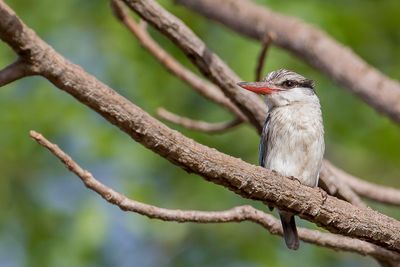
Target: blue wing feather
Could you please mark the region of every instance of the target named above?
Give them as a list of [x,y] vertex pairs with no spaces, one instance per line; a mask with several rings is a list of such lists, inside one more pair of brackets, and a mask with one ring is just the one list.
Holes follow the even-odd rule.
[[259,146],[259,165],[263,167],[265,167],[265,157],[267,153],[268,147],[268,130],[270,119],[270,115],[268,114],[264,124],[262,133]]

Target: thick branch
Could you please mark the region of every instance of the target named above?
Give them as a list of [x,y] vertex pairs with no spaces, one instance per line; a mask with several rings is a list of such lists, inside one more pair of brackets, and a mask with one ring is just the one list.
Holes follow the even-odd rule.
[[142,46],[148,50],[165,68],[180,79],[188,84],[199,93],[205,97],[224,107],[243,120],[248,120],[239,109],[222,93],[220,89],[207,81],[202,79],[179,63],[177,60],[160,47],[157,43],[149,34],[144,27],[140,27],[127,13],[122,3],[118,0],[112,0],[111,2],[112,10],[116,16],[138,40]]
[[368,104],[395,121],[400,123],[400,83],[387,77],[379,71],[368,64],[352,51],[335,40],[319,29],[298,19],[274,12],[266,7],[255,4],[248,0],[176,0],[180,3],[208,17],[218,21],[240,33],[252,38],[262,40],[267,32],[275,33],[274,44],[290,51],[304,60],[317,69],[322,71],[335,81],[358,95]]
[[128,134],[134,139],[148,148],[188,171],[196,173],[215,183],[226,187],[244,197],[274,204],[279,209],[291,212],[320,225],[332,231],[348,236],[362,239],[395,251],[400,252],[400,222],[394,219],[367,208],[359,208],[349,203],[330,196],[324,199],[319,190],[305,186],[269,170],[251,165],[239,159],[229,156],[200,144],[167,127],[120,95],[85,72],[78,66],[71,63],[65,59],[39,38],[26,26],[4,2],[0,1],[0,37],[16,51],[24,50],[33,62],[39,67],[41,74],[49,80],[59,88],[67,92]]
[[[209,60],[208,54],[204,52],[202,54],[200,47],[206,51],[207,49],[194,33],[189,30],[181,21],[161,8],[156,2],[144,0],[142,1],[132,1],[126,0],[125,2],[141,16],[147,21],[153,24],[158,29],[173,41],[176,45],[182,49],[199,69],[203,71],[206,71],[211,79],[224,77],[224,82],[228,84],[237,79],[236,75],[225,65],[219,68],[213,68],[214,65],[218,66],[220,62],[219,58],[214,57],[214,60]],[[253,109],[250,107],[257,106],[254,101],[259,102],[259,99],[251,98],[238,107],[247,114],[250,112],[256,112],[251,116],[254,118],[262,118],[266,116],[259,113],[266,112],[261,109]],[[230,97],[236,104],[236,101],[243,101],[242,91],[232,90],[230,88],[226,88],[220,85],[220,87],[228,97]],[[268,32],[271,41],[277,39],[275,32]],[[261,130],[264,120],[257,120],[259,124],[255,125],[253,120],[253,123],[257,128]],[[348,198],[351,193],[349,188],[346,193]],[[341,189],[340,195],[346,189]],[[352,200],[356,199],[355,195]],[[247,111],[243,110],[247,108]]]
[[154,1],[145,1],[124,0],[125,3],[145,20],[162,32],[165,36],[172,40],[188,57],[198,68],[201,72],[219,86],[226,96],[231,99],[234,104],[243,112],[253,126],[260,132],[265,119],[266,107],[264,103],[254,94],[240,88],[235,84],[241,80],[218,56],[211,52],[199,38],[183,23],[179,19],[167,12]]
[[[89,172],[83,169],[69,156],[56,145],[50,142],[39,133],[31,131],[30,136],[41,145],[46,148],[64,163],[67,168],[78,176],[87,187],[97,193],[107,201],[125,211],[129,211],[141,214],[150,218],[167,221],[186,222],[209,223],[217,223],[236,222],[251,221],[260,225],[266,229],[272,234],[277,235],[282,235],[282,230],[279,221],[272,216],[250,206],[240,206],[224,211],[211,211],[181,210],[174,210],[157,207],[130,199],[124,195],[113,190],[100,182]],[[400,256],[399,254],[361,240],[353,239],[341,236],[302,228],[298,228],[299,237],[304,241],[326,247],[347,251],[355,252],[364,255],[369,255],[377,259],[397,261],[400,261]]]
[[[218,58],[214,61],[210,61],[210,66],[208,65],[204,66],[203,63],[208,63],[207,53],[200,53],[196,44],[202,44],[198,47],[203,47],[204,51],[207,51],[203,43],[181,22],[170,14],[169,14],[164,11],[154,2],[139,1],[140,2],[130,3],[133,8],[145,19],[154,25],[168,37],[172,39],[193,61],[203,72],[207,72],[210,78],[217,77],[227,79],[225,82],[232,82],[237,78],[229,68],[224,65],[220,68],[214,68],[214,66],[218,66],[220,60]],[[340,197],[358,205],[363,205],[357,196],[346,186],[338,187],[339,189],[338,193]],[[258,106],[259,99],[252,98],[245,102],[240,107],[242,110],[247,105],[247,113],[251,110],[251,112],[255,112],[252,116],[255,118],[261,118],[264,116],[260,113],[266,112],[261,109],[251,109],[252,106]],[[244,101],[240,91],[234,91],[228,88],[221,86],[227,96],[238,101]],[[262,62],[265,55],[268,41],[267,41],[264,46],[261,53],[257,72],[259,72],[263,63]],[[273,41],[277,38],[275,32],[268,32],[269,41]],[[258,120],[259,125],[255,125],[257,129],[261,129],[263,122],[262,120]],[[322,179],[329,179],[329,177],[322,176]],[[126,15],[121,17],[126,19]],[[257,101],[256,105],[252,102]],[[171,30],[175,28],[179,30]],[[129,4],[130,1],[125,1]]]
[[237,126],[242,123],[242,119],[235,119],[231,121],[225,122],[215,123],[211,123],[202,121],[198,121],[183,117],[170,112],[163,108],[158,108],[157,113],[158,116],[168,121],[192,130],[208,133],[219,133],[224,132],[232,128]]
[[23,60],[22,59],[18,59],[18,60],[4,68],[4,69],[0,70],[0,87],[8,84],[14,81],[22,78],[28,76],[34,75],[36,73],[35,72],[32,67]]

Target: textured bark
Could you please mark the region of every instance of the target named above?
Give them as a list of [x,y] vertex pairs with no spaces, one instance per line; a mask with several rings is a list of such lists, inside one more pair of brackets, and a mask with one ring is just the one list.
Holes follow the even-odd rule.
[[400,83],[386,76],[368,64],[347,47],[337,42],[325,33],[317,28],[298,19],[274,12],[266,7],[255,4],[248,0],[176,0],[180,3],[209,18],[214,19],[244,35],[262,41],[266,33],[272,33],[274,37],[273,43],[292,52],[318,70],[323,72],[339,84],[350,90],[359,96],[367,103],[396,122],[400,122]]
[[[120,95],[85,72],[78,66],[71,63],[57,53],[24,24],[6,4],[0,1],[0,38],[7,43],[22,57],[38,68],[40,73],[59,88],[67,92],[128,134],[134,139],[153,151],[189,172],[194,172],[215,183],[222,185],[244,197],[274,204],[279,209],[292,212],[333,232],[365,240],[389,249],[400,252],[400,222],[394,219],[367,208],[359,208],[347,202],[329,196],[325,199],[321,194],[319,190],[301,185],[297,181],[289,179],[269,170],[249,164],[239,159],[224,154],[216,150],[197,143],[161,123]],[[154,5],[154,2],[141,1],[141,3]]]

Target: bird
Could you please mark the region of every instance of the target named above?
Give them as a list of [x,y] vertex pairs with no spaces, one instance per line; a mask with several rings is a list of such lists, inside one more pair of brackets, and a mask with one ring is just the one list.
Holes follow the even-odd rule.
[[[284,176],[294,178],[304,185],[311,187],[317,186],[325,148],[323,122],[320,101],[314,89],[314,82],[293,71],[281,69],[269,73],[265,78],[257,82],[238,82],[239,86],[245,89],[265,96],[265,102],[268,108],[265,122],[263,126],[259,147],[259,165],[275,171]],[[280,217],[286,246],[290,249],[295,250],[299,249],[299,240],[294,215],[287,211],[278,210]]]

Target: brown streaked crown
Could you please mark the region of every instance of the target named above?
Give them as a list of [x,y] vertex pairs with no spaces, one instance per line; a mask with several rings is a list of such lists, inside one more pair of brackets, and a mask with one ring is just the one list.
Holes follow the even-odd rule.
[[279,69],[281,70],[274,71],[269,73],[263,80],[263,81],[268,82],[275,85],[276,86],[283,89],[289,89],[297,87],[302,87],[307,88],[314,89],[314,82],[311,80],[306,78],[299,74],[289,70],[283,69]]

